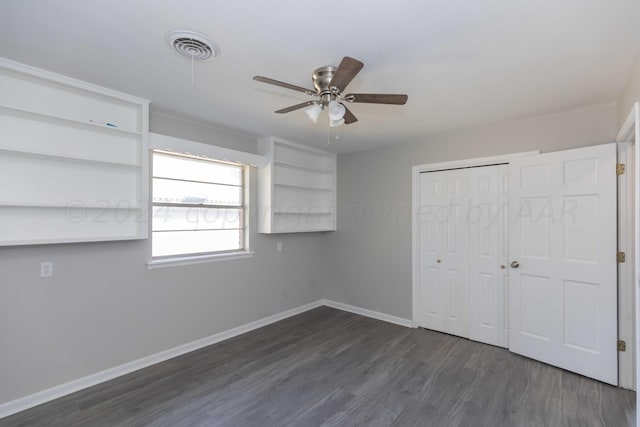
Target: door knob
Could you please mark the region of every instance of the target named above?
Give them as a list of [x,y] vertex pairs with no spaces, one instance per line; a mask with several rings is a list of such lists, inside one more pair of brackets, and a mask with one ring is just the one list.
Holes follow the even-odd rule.
[[439,259],[437,259],[437,263],[441,263],[441,260]]
[[518,261],[512,261],[510,265],[510,267],[516,269],[514,268],[519,268],[520,265]]

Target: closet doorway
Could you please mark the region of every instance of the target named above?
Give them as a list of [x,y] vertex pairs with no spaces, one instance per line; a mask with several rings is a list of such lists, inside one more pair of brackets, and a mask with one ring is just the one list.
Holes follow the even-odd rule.
[[420,173],[420,201],[419,224],[421,261],[420,265],[421,289],[422,293],[419,326],[502,347],[508,347],[508,332],[506,314],[507,303],[506,299],[508,272],[506,268],[507,258],[507,236],[506,221],[508,164]]
[[414,321],[415,325],[507,348],[511,351],[612,384],[618,384],[617,341],[617,295],[616,144],[598,146],[541,154],[520,155],[414,168]]

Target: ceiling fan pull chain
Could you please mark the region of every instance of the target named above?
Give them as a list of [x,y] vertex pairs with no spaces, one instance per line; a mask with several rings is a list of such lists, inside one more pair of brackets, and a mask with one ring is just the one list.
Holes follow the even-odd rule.
[[191,56],[191,69],[192,85],[194,84],[195,80],[195,61],[193,53]]

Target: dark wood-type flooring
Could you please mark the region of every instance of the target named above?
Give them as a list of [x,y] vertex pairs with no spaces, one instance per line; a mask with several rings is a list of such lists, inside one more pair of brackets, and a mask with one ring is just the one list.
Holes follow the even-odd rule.
[[81,391],[0,420],[0,426],[314,426],[328,425],[351,426],[597,426],[618,427],[635,425],[635,394],[510,353],[506,350],[427,330],[405,328],[353,314],[322,307],[234,338]]

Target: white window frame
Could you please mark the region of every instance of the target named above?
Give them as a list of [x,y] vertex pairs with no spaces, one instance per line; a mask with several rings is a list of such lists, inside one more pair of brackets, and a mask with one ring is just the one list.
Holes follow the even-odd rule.
[[[215,161],[238,163],[243,167],[243,180],[244,202],[243,229],[244,249],[236,251],[188,255],[190,254],[169,256],[160,258],[152,258],[151,253],[151,243],[149,249],[150,258],[147,264],[147,269],[154,269],[197,264],[227,260],[249,258],[253,256],[254,252],[250,250],[250,232],[251,228],[250,217],[250,166],[261,167],[266,164],[266,159],[262,156],[228,149],[211,145],[181,139],[158,134],[150,133],[150,149],[173,152],[177,154],[185,154]],[[149,216],[152,211],[152,197],[149,197]],[[151,237],[151,219],[149,225],[150,229],[149,233]],[[148,179],[151,187],[152,179]],[[152,156],[153,150],[148,154]],[[152,189],[149,194],[153,194]]]

